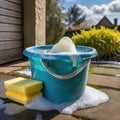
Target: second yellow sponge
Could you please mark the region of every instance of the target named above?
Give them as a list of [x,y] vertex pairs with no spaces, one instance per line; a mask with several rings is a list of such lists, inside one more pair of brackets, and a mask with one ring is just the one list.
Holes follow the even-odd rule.
[[19,103],[24,104],[24,105],[29,103],[30,102],[36,97],[40,95],[42,95],[42,93],[40,91],[36,93],[29,95],[25,95],[16,93],[8,90],[6,93],[6,96],[10,99]]

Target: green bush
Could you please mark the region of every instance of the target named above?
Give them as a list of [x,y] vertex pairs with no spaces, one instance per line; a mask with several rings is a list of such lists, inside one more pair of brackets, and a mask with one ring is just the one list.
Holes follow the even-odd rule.
[[111,29],[103,27],[102,27],[99,29],[93,28],[88,31],[83,30],[82,29],[81,34],[77,33],[72,36],[72,39],[76,46],[77,45],[88,46],[92,47],[96,49],[98,53],[98,57],[96,58],[100,59],[102,58],[107,59],[107,58],[112,56],[117,53],[120,53],[120,32],[116,29],[118,28]]

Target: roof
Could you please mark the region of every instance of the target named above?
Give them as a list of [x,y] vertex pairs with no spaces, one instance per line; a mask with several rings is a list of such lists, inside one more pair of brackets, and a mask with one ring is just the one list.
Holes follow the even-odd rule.
[[104,26],[107,27],[114,27],[114,23],[113,25],[112,23],[105,15],[96,25],[96,27]]

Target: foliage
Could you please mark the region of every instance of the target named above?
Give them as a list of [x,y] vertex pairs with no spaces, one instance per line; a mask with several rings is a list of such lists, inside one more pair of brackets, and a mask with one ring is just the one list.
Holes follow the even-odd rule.
[[83,10],[79,7],[77,5],[73,5],[70,9],[68,9],[67,15],[66,22],[68,22],[68,27],[79,25],[81,23],[85,20],[85,15],[83,15]]
[[63,14],[61,9],[58,5],[60,2],[60,0],[46,0],[46,44],[52,44],[56,42],[64,35],[65,31],[65,27],[64,23],[61,22],[64,20],[64,14]]
[[66,30],[65,34],[63,35],[66,36],[67,36],[71,38],[73,35],[73,34],[77,33],[81,33],[81,31],[79,30],[73,30],[69,29],[71,30]]
[[81,34],[77,33],[72,36],[72,38],[73,42],[77,45],[89,46],[95,48],[97,50],[98,54],[98,59],[102,58],[107,59],[107,58],[112,56],[117,53],[120,53],[120,32],[116,29],[118,28],[111,29],[103,27],[102,27],[99,29],[93,28],[88,31],[83,30],[82,29]]

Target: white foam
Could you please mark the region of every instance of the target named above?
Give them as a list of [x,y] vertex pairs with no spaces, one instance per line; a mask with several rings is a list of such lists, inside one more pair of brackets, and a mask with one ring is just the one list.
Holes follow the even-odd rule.
[[[69,102],[61,103],[63,104],[58,104],[51,102],[45,98],[41,96],[39,96],[36,98],[29,104],[24,107],[26,107],[30,109],[41,110],[45,111],[53,109],[57,110],[62,113],[67,114],[71,114],[75,111],[79,109],[83,109],[93,107],[105,102],[107,102],[109,99],[109,97],[103,92],[99,90],[87,86],[84,93],[83,93],[82,97],[81,97],[77,100],[73,102],[74,101]],[[12,108],[7,106],[9,105],[7,105],[5,113],[8,114],[12,114],[14,113],[15,115],[16,111],[17,111],[17,113],[23,110],[25,109],[23,109],[15,110],[15,113],[13,108],[12,113],[9,112],[11,112],[10,108]],[[21,72],[19,71],[18,73],[31,76],[31,73],[29,69],[25,70],[21,71]]]
[[58,104],[51,102],[45,98],[41,96],[39,96],[33,100],[30,104],[26,105],[26,107],[28,107],[30,109],[42,110],[45,111],[53,109],[57,110],[62,113],[67,114],[71,114],[75,111],[79,109],[83,109],[93,107],[105,102],[106,102],[110,99],[109,98],[104,92],[98,90],[91,87],[89,87],[87,86],[83,95],[77,100],[73,102],[74,101],[69,102],[65,102],[65,103]]
[[31,76],[31,72],[29,68],[21,70],[14,72],[17,74],[26,75],[27,76]]
[[13,103],[6,103],[5,106],[4,114],[9,115],[13,115],[21,112],[25,110],[26,108],[24,106]]
[[[0,109],[3,109],[4,107],[4,114],[9,115],[13,115],[21,112],[27,109],[41,110],[45,111],[52,110],[57,110],[61,113],[66,114],[71,114],[75,111],[81,109],[83,109],[93,107],[105,102],[107,102],[109,99],[109,97],[103,92],[94,88],[86,86],[85,92],[83,93],[82,97],[81,97],[75,101],[65,102],[60,104],[54,103],[45,98],[46,97],[40,96],[36,97],[31,103],[25,106],[20,105],[13,103],[8,103],[4,104],[4,101],[0,99]],[[36,118],[38,118],[37,116]]]
[[53,46],[53,47],[50,52],[53,53],[67,52],[68,53],[77,53],[75,46],[71,39],[68,37],[64,37],[62,38],[61,38],[59,42]]
[[73,67],[77,66],[76,65],[76,62],[78,58],[71,54],[77,54],[77,51],[75,46],[71,39],[68,37],[65,37],[61,38],[59,42],[53,46],[50,52],[51,53],[55,53],[63,55],[62,54],[64,55],[65,54],[69,56],[73,62]]

